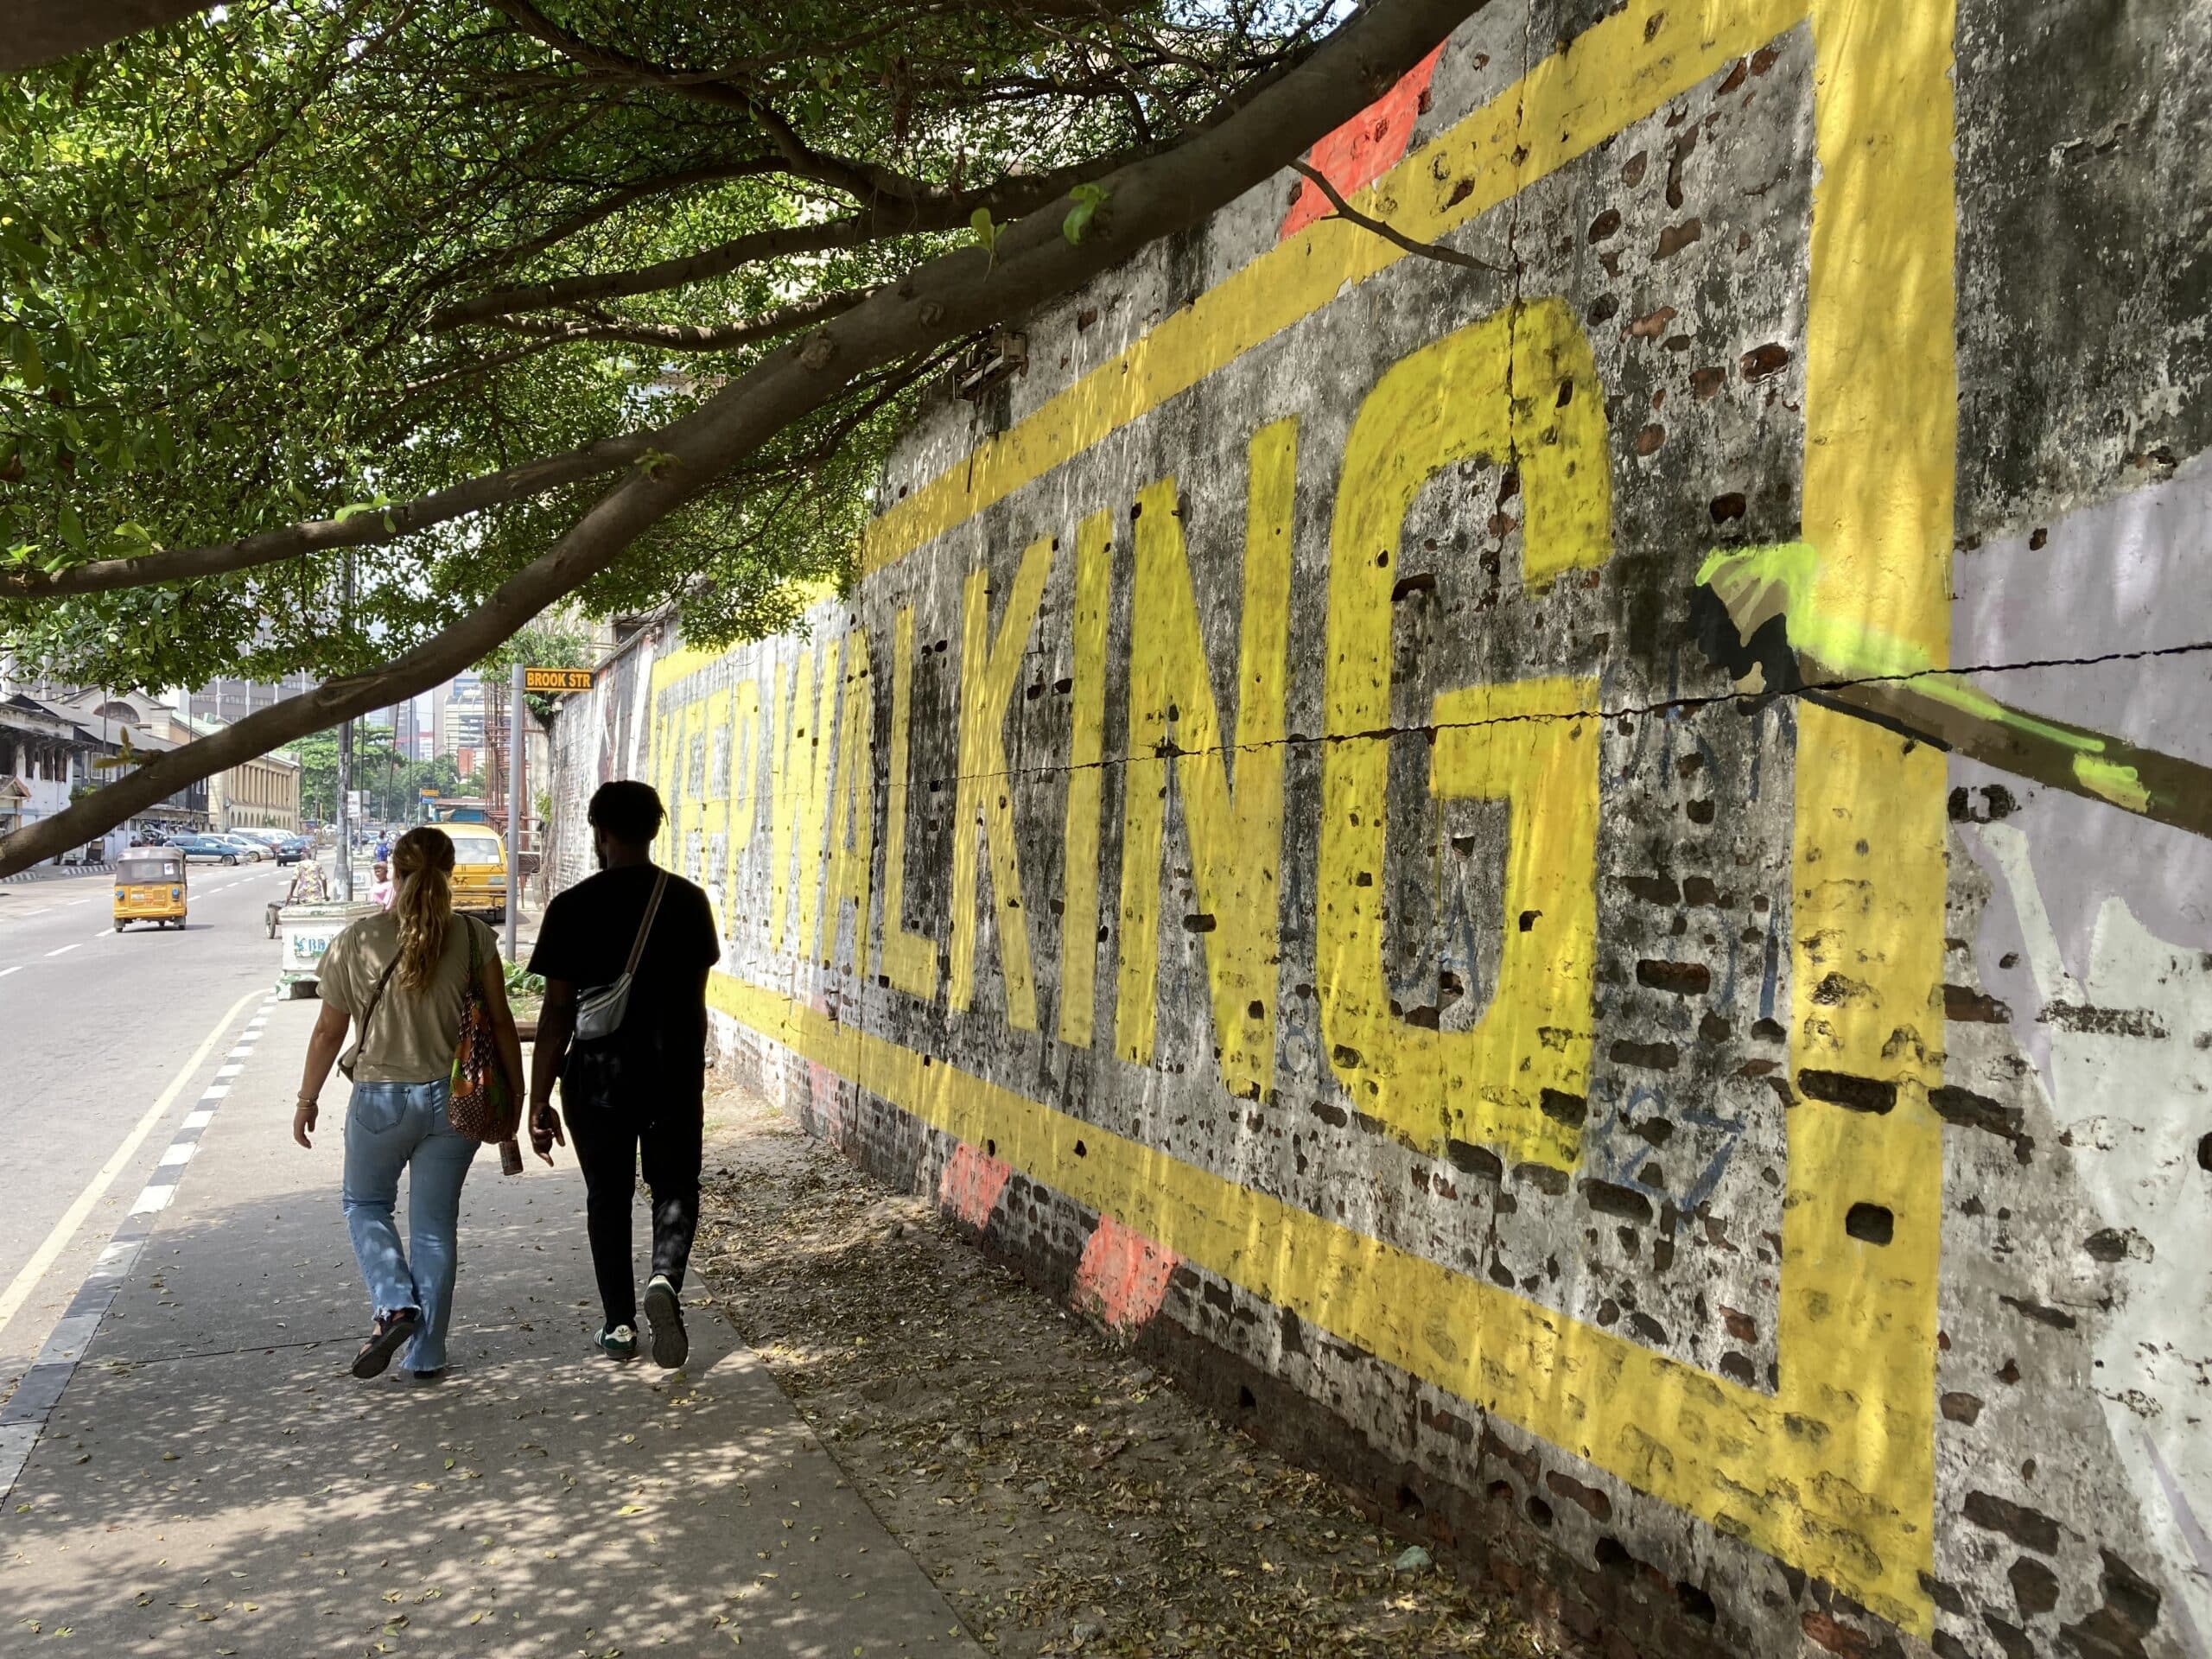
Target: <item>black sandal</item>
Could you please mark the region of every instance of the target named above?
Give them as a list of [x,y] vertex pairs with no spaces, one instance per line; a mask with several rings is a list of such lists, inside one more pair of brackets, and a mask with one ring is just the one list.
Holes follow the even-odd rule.
[[383,1374],[399,1347],[412,1338],[420,1324],[419,1309],[405,1308],[380,1314],[372,1325],[372,1336],[361,1345],[352,1365],[352,1372],[357,1378],[370,1379]]

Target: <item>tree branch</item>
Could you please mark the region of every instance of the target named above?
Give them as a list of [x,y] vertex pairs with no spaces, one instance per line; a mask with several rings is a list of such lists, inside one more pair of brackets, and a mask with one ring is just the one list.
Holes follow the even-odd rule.
[[543,353],[565,342],[556,339],[537,339],[527,344],[489,353],[402,386],[400,395],[403,404],[430,391]]
[[874,208],[841,219],[755,232],[695,253],[630,270],[588,274],[498,289],[444,308],[427,320],[425,330],[436,334],[510,314],[662,291],[718,277],[774,258],[850,247],[889,236],[950,231],[966,226],[977,207],[989,209],[995,219],[1015,219],[1062,196],[1074,185],[1103,179],[1133,160],[1127,154],[1064,167],[1033,178],[1010,178],[983,190],[938,193],[919,200]]
[[[424,324],[427,332],[444,332],[499,315],[661,291],[711,279],[774,258],[854,246],[889,236],[951,231],[964,227],[979,207],[1001,221],[1020,218],[1059,198],[1078,184],[1095,182],[1172,149],[1147,143],[1032,176],[1007,177],[988,187],[968,190],[930,188],[906,200],[822,223],[760,231],[695,253],[631,270],[582,275],[498,289],[438,310]],[[1186,144],[1215,131],[1311,60],[1319,47],[1303,41],[1186,128],[1181,140]],[[1474,10],[1488,0],[1474,0]]]
[[597,46],[551,22],[528,0],[486,0],[486,3],[542,43],[589,68],[641,82],[677,96],[746,111],[769,137],[781,156],[785,171],[831,185],[864,201],[882,195],[908,200],[924,188],[918,181],[875,164],[817,151],[806,145],[786,119],[754,91],[733,85],[714,75],[680,71]]
[[19,570],[0,573],[0,599],[40,601],[226,574],[335,549],[384,543],[446,521],[619,469],[649,452],[655,434],[599,440],[582,448],[468,480],[407,502],[266,531],[229,543],[156,551],[132,557],[94,561],[54,572]]
[[717,326],[671,325],[613,321],[567,321],[506,315],[484,319],[483,326],[527,335],[550,344],[588,340],[632,343],[669,351],[704,353],[723,351],[786,334],[845,312],[866,299],[872,289],[847,289],[813,296],[728,324]]
[[1333,216],[1375,233],[1410,253],[1459,267],[1497,274],[1507,274],[1507,268],[1439,244],[1419,241],[1386,223],[1351,208],[1331,181],[1323,173],[1301,159],[1294,159],[1289,165],[1318,187],[1334,208]]
[[829,403],[860,376],[1028,310],[1099,275],[1156,239],[1189,226],[1267,178],[1379,96],[1485,0],[1376,0],[1234,116],[1161,156],[1130,165],[1110,177],[1115,213],[1076,244],[1061,235],[1058,214],[1040,213],[1008,227],[992,257],[976,247],[938,256],[794,345],[772,353],[657,435],[667,463],[629,471],[546,550],[450,627],[382,669],[280,702],[209,736],[153,759],[129,776],[0,841],[0,874],[10,874],[92,838],[197,780],[316,730],[420,694],[484,657],[543,610],[612,565],[634,540],[797,421]]
[[509,267],[576,235],[640,200],[707,184],[725,182],[782,170],[777,160],[757,156],[700,165],[643,179],[621,186],[594,203],[571,214],[541,232],[504,249],[485,254],[474,264],[477,270]]
[[0,73],[13,73],[48,64],[149,29],[162,26],[211,8],[217,0],[11,0],[7,29],[0,33]]

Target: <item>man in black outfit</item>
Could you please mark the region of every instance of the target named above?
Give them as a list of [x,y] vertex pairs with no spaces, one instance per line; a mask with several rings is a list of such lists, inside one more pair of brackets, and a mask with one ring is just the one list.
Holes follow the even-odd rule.
[[654,789],[626,779],[601,786],[588,807],[601,872],[552,899],[528,967],[548,982],[532,1064],[530,1121],[533,1144],[543,1154],[563,1136],[550,1103],[558,1077],[567,1129],[586,1181],[588,1233],[605,1319],[596,1345],[617,1359],[635,1357],[637,1300],[632,1253],[632,1205],[639,1158],[652,1201],[652,1274],[644,1299],[654,1361],[665,1369],[683,1364],[689,1349],[678,1300],[696,1226],[702,1153],[708,971],[721,953],[710,904],[699,887],[670,874],[638,953],[624,1016],[613,1032],[595,1039],[575,1039],[579,999],[615,984],[630,961],[661,872],[649,853],[665,815]]

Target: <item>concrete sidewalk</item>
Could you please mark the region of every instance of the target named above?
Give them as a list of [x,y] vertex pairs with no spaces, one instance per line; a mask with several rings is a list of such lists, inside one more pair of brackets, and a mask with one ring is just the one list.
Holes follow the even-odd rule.
[[337,1204],[342,1086],[334,1087],[312,1154],[289,1141],[289,1100],[315,1003],[272,1008],[265,1041],[203,1134],[175,1194],[62,1395],[0,1516],[0,1653],[285,1656],[397,1653],[597,1656],[735,1651],[807,1656],[980,1653],[928,1579],[876,1519],[761,1366],[711,1309],[691,1310],[692,1363],[680,1373],[607,1362],[588,1345],[597,1319],[574,1165],[504,1180],[487,1149],[464,1195],[461,1269],[448,1381],[423,1386],[402,1370],[365,1384],[346,1372],[367,1317]]

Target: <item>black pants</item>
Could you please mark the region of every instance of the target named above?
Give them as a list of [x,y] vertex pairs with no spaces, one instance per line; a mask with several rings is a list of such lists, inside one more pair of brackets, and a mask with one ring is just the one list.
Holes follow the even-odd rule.
[[632,1198],[639,1162],[652,1202],[652,1270],[682,1289],[696,1228],[702,1141],[702,1076],[670,1077],[667,1068],[614,1056],[573,1051],[563,1066],[563,1116],[586,1183],[588,1235],[607,1328],[637,1323],[637,1295],[632,1262]]

